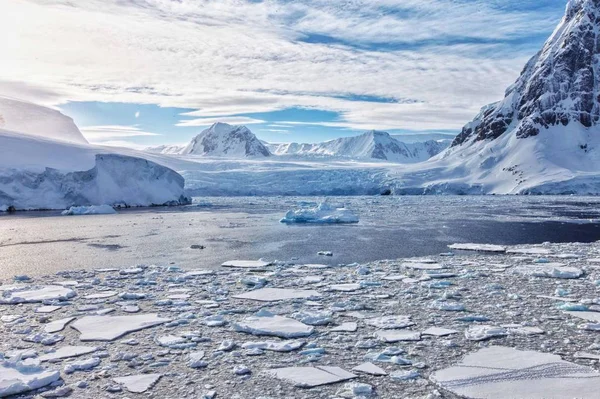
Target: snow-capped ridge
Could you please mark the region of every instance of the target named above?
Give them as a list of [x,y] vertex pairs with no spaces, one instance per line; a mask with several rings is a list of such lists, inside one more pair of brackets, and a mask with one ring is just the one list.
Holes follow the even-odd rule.
[[271,154],[267,147],[245,126],[234,126],[224,123],[218,122],[202,132],[191,141],[180,153],[184,155],[193,155],[217,157],[237,158],[250,157],[269,157]]

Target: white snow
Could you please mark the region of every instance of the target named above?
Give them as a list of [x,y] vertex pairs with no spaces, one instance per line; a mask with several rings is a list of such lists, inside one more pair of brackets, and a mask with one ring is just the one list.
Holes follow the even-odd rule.
[[73,322],[70,326],[81,333],[80,338],[81,341],[111,341],[121,337],[129,333],[156,326],[170,321],[170,319],[162,318],[155,314],[140,314],[142,315],[119,316],[86,316]]
[[493,346],[468,355],[459,363],[455,366],[435,372],[431,375],[430,379],[441,387],[465,398],[492,399],[517,398],[537,399],[564,398],[576,397],[582,399],[592,399],[597,398],[598,394],[597,388],[600,383],[600,374],[591,368],[564,361],[558,355],[529,351],[520,351],[513,348]]
[[234,126],[223,123],[215,123],[210,127],[203,131],[190,142],[181,152],[181,154],[188,155],[237,158],[252,157],[269,157],[271,154],[267,148],[249,129],[244,126]]
[[359,223],[359,218],[352,211],[343,207],[339,207],[326,203],[321,203],[313,208],[307,208],[295,210],[290,210],[280,222],[289,224],[296,223],[334,224],[351,223]]
[[93,205],[91,206],[73,206],[68,209],[62,212],[62,215],[68,216],[71,215],[97,215],[118,214],[113,207],[109,205]]

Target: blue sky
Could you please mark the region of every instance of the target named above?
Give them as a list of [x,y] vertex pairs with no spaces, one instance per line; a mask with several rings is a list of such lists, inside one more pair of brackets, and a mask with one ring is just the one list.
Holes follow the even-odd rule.
[[402,134],[437,132],[457,132],[483,105],[500,99],[506,87],[515,80],[527,59],[536,53],[561,19],[566,0],[510,0],[88,0],[79,3],[66,0],[4,0],[0,6],[0,33],[5,38],[0,45],[3,61],[0,65],[0,93],[56,107],[73,118],[91,142],[135,147],[184,143],[215,121],[247,125],[259,138],[274,142],[315,142],[377,129]]

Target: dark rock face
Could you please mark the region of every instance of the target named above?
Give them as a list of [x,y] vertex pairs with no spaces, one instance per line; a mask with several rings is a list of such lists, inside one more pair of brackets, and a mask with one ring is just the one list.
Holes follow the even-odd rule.
[[453,142],[452,146],[459,146],[469,141],[494,140],[513,128],[517,137],[521,139],[538,135],[545,128],[558,125],[567,126],[572,123],[578,123],[587,128],[598,125],[600,121],[600,96],[599,92],[600,76],[600,43],[597,32],[600,28],[600,0],[570,0],[563,20],[551,38],[547,41],[542,50],[529,61],[517,82],[507,90],[505,99],[498,103],[485,107],[472,123],[467,124]]

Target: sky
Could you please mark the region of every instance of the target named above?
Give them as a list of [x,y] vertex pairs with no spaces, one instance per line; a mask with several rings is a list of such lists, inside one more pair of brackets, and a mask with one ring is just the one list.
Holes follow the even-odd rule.
[[73,118],[90,142],[138,148],[163,144],[182,144],[216,121],[247,125],[260,139],[272,142],[318,142],[375,129],[397,134],[456,133],[485,105],[501,99],[506,88],[515,81],[527,60],[537,52],[561,19],[567,0],[1,0],[0,5],[0,94],[57,108]]

